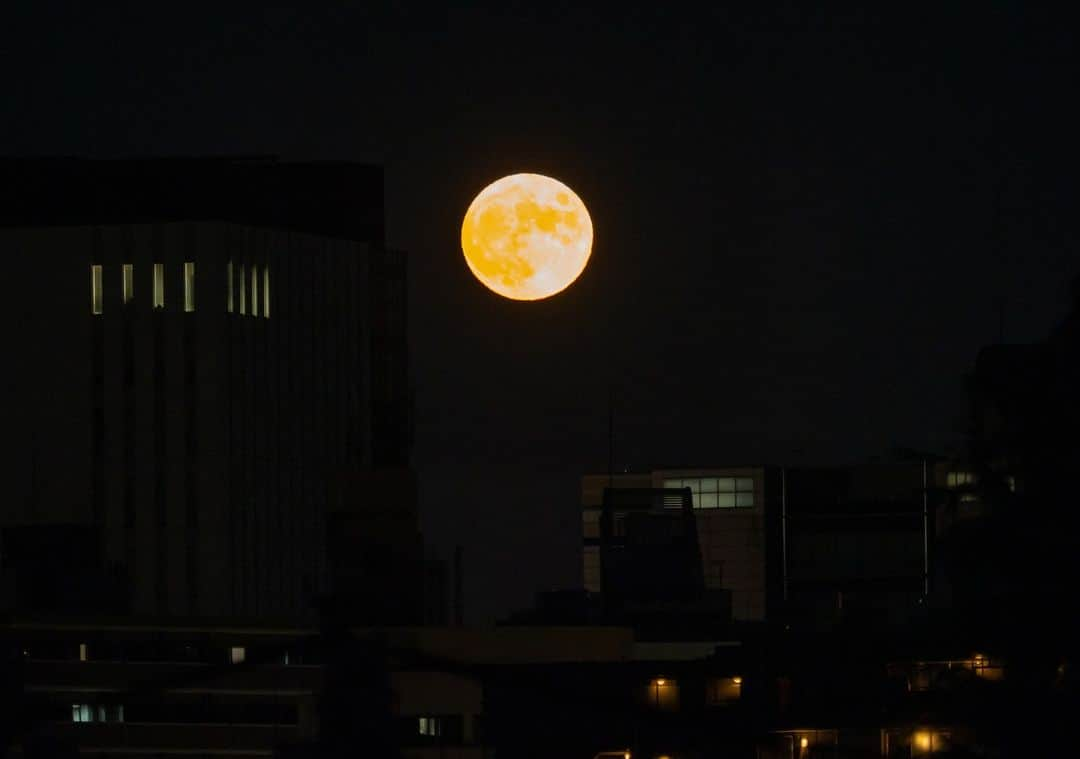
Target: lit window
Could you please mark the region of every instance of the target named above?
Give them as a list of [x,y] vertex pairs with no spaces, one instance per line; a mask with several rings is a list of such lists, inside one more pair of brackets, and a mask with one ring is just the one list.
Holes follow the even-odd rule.
[[263,270],[263,318],[270,318],[270,275],[269,266],[265,266]]
[[91,305],[92,313],[96,315],[103,313],[102,265],[91,265]]
[[741,694],[742,677],[731,677],[713,678],[708,682],[707,701],[710,705],[724,705],[739,701]]
[[690,488],[694,509],[704,509],[750,507],[754,506],[754,480],[749,477],[707,477],[699,478],[664,479],[664,488],[669,489]]
[[84,643],[79,643],[79,660],[82,662],[86,662],[88,659],[88,646]]
[[239,264],[239,315],[246,315],[246,291],[245,268],[244,264]]
[[72,704],[72,722],[88,723],[124,722],[124,708],[122,704],[107,705]]
[[674,710],[678,708],[678,701],[679,697],[678,686],[675,681],[665,678],[657,678],[650,681],[648,688],[648,704],[654,708],[665,710]]
[[434,737],[442,736],[442,720],[437,717],[419,717],[418,722],[418,730],[420,735]]
[[240,664],[244,662],[246,658],[246,652],[245,647],[231,647],[229,653],[229,660],[231,664]]
[[975,485],[977,481],[976,475],[971,472],[958,471],[947,473],[947,487],[953,489]]
[[1009,491],[1015,493],[1017,489],[1017,485],[1016,478],[1010,475],[1005,477]]
[[228,313],[233,313],[234,309],[234,292],[233,269],[232,261],[228,261],[226,267],[226,287],[227,291],[226,298],[226,307]]
[[251,271],[251,316],[258,316],[259,306],[259,291],[258,287],[259,283],[258,274],[258,266],[253,263]]
[[971,661],[971,666],[975,674],[979,677],[988,680],[999,680],[1003,679],[1004,671],[1003,664],[999,661],[991,662],[985,655],[979,654],[974,654]]
[[164,291],[165,287],[164,264],[156,263],[153,266],[153,280],[152,305],[154,309],[163,309],[165,304],[165,296]]
[[184,312],[194,312],[195,308],[195,266],[194,262],[185,262],[183,267],[184,275]]
[[122,303],[127,304],[133,300],[134,288],[134,276],[132,264],[122,264]]

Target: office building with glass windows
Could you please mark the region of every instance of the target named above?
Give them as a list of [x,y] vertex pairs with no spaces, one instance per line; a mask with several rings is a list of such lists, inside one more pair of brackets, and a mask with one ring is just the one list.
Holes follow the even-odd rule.
[[[329,585],[325,528],[343,472],[407,467],[409,447],[404,256],[383,246],[381,168],[343,163],[292,164],[263,159],[92,161],[6,161],[0,233],[8,269],[7,355],[6,432],[21,445],[2,462],[9,493],[3,525],[33,528],[42,546],[49,546],[50,527],[89,526],[107,575],[123,577],[127,610],[143,614],[307,617]],[[26,571],[8,582],[24,586],[36,580]]]

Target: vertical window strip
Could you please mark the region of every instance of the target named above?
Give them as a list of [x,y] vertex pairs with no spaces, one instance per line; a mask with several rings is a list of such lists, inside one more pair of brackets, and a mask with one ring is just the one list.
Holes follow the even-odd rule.
[[242,262],[239,266],[239,315],[246,315],[246,289],[245,266]]
[[234,292],[233,269],[233,264],[231,260],[226,263],[226,307],[227,313],[233,313],[234,309]]
[[257,317],[259,310],[258,268],[257,264],[252,264],[251,275],[251,315]]
[[194,262],[184,262],[184,311],[189,313],[195,311],[195,266]]
[[133,264],[122,264],[122,302],[125,304],[131,303],[133,299],[134,287],[134,281]]
[[156,262],[153,266],[153,283],[152,304],[154,309],[163,309],[165,304],[164,297],[165,299],[164,290],[165,286],[164,275],[164,264]]
[[103,308],[102,265],[95,264],[91,266],[91,306],[92,314],[99,315],[103,313]]
[[263,318],[270,318],[270,269],[269,265],[266,265],[263,270]]

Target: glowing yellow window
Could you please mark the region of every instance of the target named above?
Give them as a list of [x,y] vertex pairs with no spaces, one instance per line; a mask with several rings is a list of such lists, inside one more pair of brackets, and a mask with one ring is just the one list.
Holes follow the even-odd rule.
[[648,702],[651,707],[662,710],[669,711],[677,710],[679,703],[679,693],[677,683],[671,679],[663,678],[655,678],[648,684]]

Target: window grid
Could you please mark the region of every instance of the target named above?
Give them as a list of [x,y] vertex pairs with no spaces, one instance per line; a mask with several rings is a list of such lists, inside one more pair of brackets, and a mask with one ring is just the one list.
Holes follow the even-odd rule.
[[676,489],[687,488],[691,490],[693,509],[745,508],[754,506],[754,481],[752,477],[698,477],[694,478],[686,478],[664,479],[664,489]]
[[976,475],[971,472],[957,471],[947,473],[947,487],[953,489],[975,485],[977,481]]

